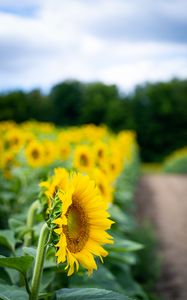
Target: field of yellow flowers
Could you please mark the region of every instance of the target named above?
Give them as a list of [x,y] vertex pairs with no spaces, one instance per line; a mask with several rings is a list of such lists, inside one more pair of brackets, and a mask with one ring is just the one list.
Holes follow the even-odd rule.
[[38,123],[33,121],[24,123],[18,125],[12,122],[0,122],[0,228],[0,299],[84,299],[114,299],[118,300],[133,299],[148,299],[140,284],[133,278],[131,267],[136,264],[138,251],[144,247],[140,244],[131,240],[131,232],[135,226],[131,213],[133,205],[132,200],[139,166],[138,149],[135,133],[131,131],[123,131],[116,135],[103,126],[85,125],[81,127],[59,128],[49,123]]

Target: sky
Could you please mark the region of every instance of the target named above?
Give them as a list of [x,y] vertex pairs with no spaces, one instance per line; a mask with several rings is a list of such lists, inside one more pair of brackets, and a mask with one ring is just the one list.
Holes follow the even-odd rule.
[[102,81],[108,84],[116,84],[124,91],[132,90],[137,85],[145,82],[166,81],[174,78],[187,78],[187,0],[75,0],[0,0],[0,91],[20,88],[29,90],[35,88],[40,88],[48,91],[54,84],[67,79],[78,79],[86,82],[95,81]]

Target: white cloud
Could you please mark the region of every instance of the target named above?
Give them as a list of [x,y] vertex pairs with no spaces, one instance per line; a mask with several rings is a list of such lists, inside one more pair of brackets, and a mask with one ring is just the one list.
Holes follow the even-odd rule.
[[[107,0],[87,0],[72,0],[68,1],[54,0],[40,0],[38,7],[33,16],[19,15],[19,13],[5,12],[0,13],[0,88],[3,89],[17,87],[30,88],[38,86],[46,89],[57,82],[69,78],[75,78],[86,81],[101,80],[105,82],[118,84],[123,88],[131,88],[136,84],[149,80],[168,80],[174,76],[187,77],[187,43],[180,43],[176,41],[153,41],[148,39],[144,41],[138,42],[135,38],[134,41],[126,39],[111,39],[91,30],[90,24],[95,25],[100,21],[102,25],[103,20],[110,20],[110,17],[122,16],[127,19],[138,17],[137,1]],[[175,16],[174,10],[177,1],[172,1],[173,4],[168,6],[168,1],[163,1],[159,0],[157,4],[158,11],[162,7],[162,13],[167,14],[166,8],[170,7],[168,14],[178,20],[181,15],[185,15],[180,8]],[[37,0],[29,0],[27,3],[29,7],[37,4]],[[0,12],[1,10],[1,6],[6,4],[4,0],[0,0]],[[11,7],[11,0],[7,0],[7,8]],[[21,8],[21,0],[17,3]],[[145,4],[146,0],[140,1]],[[178,0],[182,3],[183,0]]]

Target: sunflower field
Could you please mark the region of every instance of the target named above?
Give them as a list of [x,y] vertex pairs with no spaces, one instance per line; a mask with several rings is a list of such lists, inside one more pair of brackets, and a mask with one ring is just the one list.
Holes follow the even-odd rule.
[[145,246],[133,240],[132,233],[136,225],[133,215],[133,197],[139,170],[139,159],[135,133],[131,131],[122,131],[115,135],[104,126],[86,125],[78,127],[59,128],[50,123],[26,122],[19,125],[11,121],[0,123],[1,138],[0,143],[0,252],[0,299],[66,299],[70,300],[81,299],[114,299],[118,300],[133,299],[149,299],[140,284],[134,278],[132,270],[137,263],[139,254]]

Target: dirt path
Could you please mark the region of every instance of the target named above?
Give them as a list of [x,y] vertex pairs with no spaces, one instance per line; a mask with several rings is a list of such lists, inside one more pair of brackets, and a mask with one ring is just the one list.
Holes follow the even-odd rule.
[[160,246],[160,254],[163,260],[163,268],[160,282],[158,283],[159,289],[164,300],[187,300],[187,176],[165,175],[148,175],[141,177],[136,194],[136,199],[139,217],[141,222],[145,219],[149,219],[155,226]]

